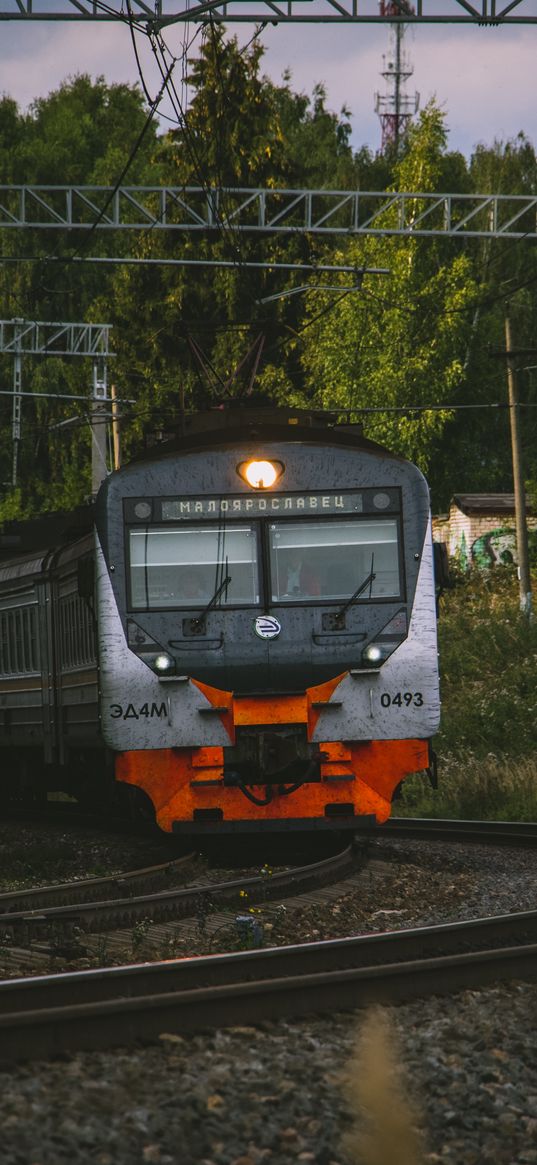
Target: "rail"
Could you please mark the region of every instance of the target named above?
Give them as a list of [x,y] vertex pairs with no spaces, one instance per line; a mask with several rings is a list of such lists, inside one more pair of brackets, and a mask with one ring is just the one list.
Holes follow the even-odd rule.
[[[502,978],[534,976],[537,968],[537,910],[461,922],[271,949],[201,957],[0,982],[0,1062],[156,1039],[163,1032],[187,1032],[212,1027],[322,1011],[352,1009],[374,1002],[399,1001],[471,987],[478,987]],[[445,839],[477,840],[495,843],[510,836],[514,843],[533,847],[537,839],[537,826],[510,823],[404,822],[405,827]],[[400,821],[382,830],[384,836],[397,834]]]

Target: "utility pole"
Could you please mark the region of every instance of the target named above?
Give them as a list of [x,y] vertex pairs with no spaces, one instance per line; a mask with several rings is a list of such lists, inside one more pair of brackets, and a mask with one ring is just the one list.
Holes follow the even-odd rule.
[[100,356],[93,359],[93,395],[91,411],[91,441],[92,497],[95,498],[100,487],[108,472],[107,465],[107,421],[106,412],[107,390],[107,366],[105,357]]
[[514,489],[517,553],[521,612],[531,621],[533,617],[532,612],[532,600],[526,515],[526,507],[520,424],[520,409],[518,391],[516,355],[513,345],[508,302],[505,307],[505,331],[507,372]]
[[117,390],[114,382],[111,386],[112,429],[113,453],[113,466],[114,470],[118,470],[121,466],[121,420],[119,404],[117,396]]
[[21,354],[22,338],[22,328],[23,320],[14,320],[13,345],[14,362],[13,369],[13,395],[12,418],[12,486],[16,489],[18,478],[18,466],[21,437],[22,389],[22,358]]

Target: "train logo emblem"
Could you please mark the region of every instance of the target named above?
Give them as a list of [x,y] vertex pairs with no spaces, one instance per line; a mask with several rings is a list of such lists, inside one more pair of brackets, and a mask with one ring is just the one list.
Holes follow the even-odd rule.
[[281,625],[277,618],[270,616],[263,615],[256,618],[254,624],[254,628],[257,635],[261,638],[267,640],[275,639],[281,633]]

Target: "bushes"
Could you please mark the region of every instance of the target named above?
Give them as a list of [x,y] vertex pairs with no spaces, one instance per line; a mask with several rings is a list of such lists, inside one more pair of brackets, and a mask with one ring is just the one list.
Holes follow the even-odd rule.
[[457,580],[457,586],[442,599],[439,624],[442,712],[441,730],[433,743],[439,755],[439,791],[430,793],[420,776],[405,782],[401,812],[416,814],[537,820],[537,619],[531,624],[520,614],[518,583],[515,568],[504,567],[485,572],[473,572]]

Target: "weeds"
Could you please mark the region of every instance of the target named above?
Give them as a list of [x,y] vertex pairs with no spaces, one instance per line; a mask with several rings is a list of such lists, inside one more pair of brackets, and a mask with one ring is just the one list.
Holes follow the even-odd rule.
[[423,1158],[421,1138],[414,1109],[409,1100],[403,1078],[403,1072],[395,1045],[395,1038],[386,1013],[377,1007],[367,1015],[358,1034],[355,1050],[344,1073],[343,1086],[351,1119],[351,1127],[342,1139],[342,1148],[350,1165],[421,1165]]
[[147,940],[149,929],[153,923],[151,918],[143,918],[133,926],[131,934],[131,948],[133,957],[139,955]]
[[439,789],[433,793],[419,774],[404,783],[402,800],[394,807],[397,816],[414,815],[515,820],[537,820],[537,746],[535,727],[537,720],[537,622],[531,624],[520,614],[517,575],[510,567],[484,572],[471,572],[442,600],[439,627],[442,709],[441,729],[433,744],[439,756]]
[[94,954],[95,962],[95,966],[106,966],[109,957],[108,948],[108,935],[99,933]]
[[520,614],[517,580],[510,569],[503,568],[478,575],[474,573],[443,600],[439,623],[439,642],[443,705],[441,730],[437,739],[437,747],[442,753],[471,748],[480,758],[488,754],[521,756],[535,750],[535,723],[537,719],[537,623],[531,624]]
[[471,751],[462,751],[457,754],[448,753],[439,759],[439,788],[435,792],[425,784],[422,775],[412,776],[405,781],[402,798],[396,805],[396,816],[416,816],[515,821],[537,821],[537,751],[533,756],[515,760],[491,755],[479,760]]

